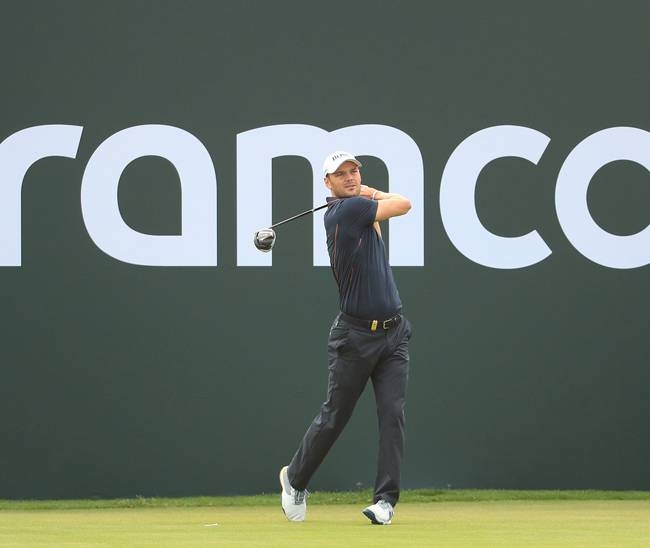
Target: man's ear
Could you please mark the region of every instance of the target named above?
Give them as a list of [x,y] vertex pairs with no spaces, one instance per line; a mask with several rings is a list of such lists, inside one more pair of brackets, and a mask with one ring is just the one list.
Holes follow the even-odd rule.
[[324,179],[325,186],[331,190],[331,184],[327,175]]

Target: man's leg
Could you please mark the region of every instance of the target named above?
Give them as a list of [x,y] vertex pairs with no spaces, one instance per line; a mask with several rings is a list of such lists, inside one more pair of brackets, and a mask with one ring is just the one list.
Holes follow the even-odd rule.
[[319,414],[315,417],[304,436],[289,466],[288,475],[292,487],[298,490],[304,490],[348,421],[357,402],[365,387],[371,371],[371,365],[360,357],[357,347],[359,342],[354,330],[338,322],[331,331],[328,346],[329,373],[327,399],[322,405]]
[[401,462],[403,457],[405,440],[405,408],[409,366],[408,341],[411,332],[409,323],[407,319],[387,336],[392,353],[378,363],[372,374],[372,378],[376,401],[379,426],[379,442],[378,465],[375,486],[374,503],[382,499],[394,506],[399,499]]

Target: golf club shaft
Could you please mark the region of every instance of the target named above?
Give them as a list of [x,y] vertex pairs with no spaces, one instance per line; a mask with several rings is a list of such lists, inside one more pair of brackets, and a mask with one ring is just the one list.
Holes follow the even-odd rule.
[[324,204],[317,207],[300,213],[296,215],[281,221],[270,226],[271,229],[275,228],[278,226],[314,212],[324,208],[330,204]]

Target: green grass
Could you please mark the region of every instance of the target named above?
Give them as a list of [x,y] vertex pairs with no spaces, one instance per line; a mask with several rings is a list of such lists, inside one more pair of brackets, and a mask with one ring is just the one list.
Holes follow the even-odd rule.
[[303,523],[288,523],[281,513],[277,494],[252,497],[147,498],[79,501],[1,501],[0,506],[0,547],[5,548],[59,547],[151,547],[162,548],[219,546],[238,547],[352,547],[507,546],[636,547],[647,546],[650,538],[650,492],[592,491],[487,491],[417,490],[404,492],[392,525],[388,527],[371,526],[360,511],[368,501],[369,491],[350,493],[314,493],[309,500],[308,520]]
[[58,547],[193,547],[212,546],[282,548],[290,546],[307,547],[343,547],[494,546],[524,546],[623,547],[646,546],[650,535],[650,501],[507,501],[421,503],[401,503],[393,525],[386,527],[370,526],[356,504],[318,505],[309,508],[308,520],[303,523],[288,523],[279,509],[266,506],[127,508],[77,510],[14,510],[0,512],[0,546],[5,548]]

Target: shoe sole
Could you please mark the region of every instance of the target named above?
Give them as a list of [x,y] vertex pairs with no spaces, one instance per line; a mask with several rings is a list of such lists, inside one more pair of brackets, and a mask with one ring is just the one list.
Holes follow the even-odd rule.
[[[285,469],[289,467],[287,465],[280,470],[279,477],[279,479],[283,493],[286,493],[285,486],[284,487],[283,477]],[[284,515],[288,518],[284,509],[281,504],[281,508],[282,510]]]
[[283,479],[284,479],[284,473],[288,468],[288,466],[284,466],[280,471],[279,475],[279,479],[283,492],[288,495],[290,494],[290,491],[286,489]]
[[361,512],[369,519],[370,519],[373,525],[389,525],[391,524],[391,520],[390,520],[386,522],[378,521],[375,515],[372,511],[368,509],[365,509]]

